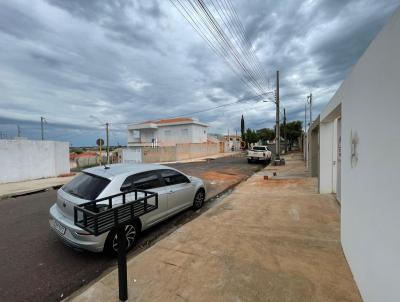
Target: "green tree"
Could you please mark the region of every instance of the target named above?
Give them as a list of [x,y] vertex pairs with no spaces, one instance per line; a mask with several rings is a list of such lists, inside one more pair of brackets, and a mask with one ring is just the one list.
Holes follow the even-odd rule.
[[266,144],[268,139],[268,141],[275,139],[275,132],[273,129],[267,128],[263,128],[258,130],[257,131],[257,135],[258,139],[262,141],[263,144]]
[[248,144],[255,143],[258,141],[258,137],[256,132],[249,128],[248,128],[246,132],[246,136],[247,142]]
[[[302,134],[302,122],[298,120],[299,121],[294,121],[287,123],[286,124],[286,134],[288,142],[289,148],[289,150],[291,150],[293,145]],[[283,136],[283,124],[280,125],[281,133]]]

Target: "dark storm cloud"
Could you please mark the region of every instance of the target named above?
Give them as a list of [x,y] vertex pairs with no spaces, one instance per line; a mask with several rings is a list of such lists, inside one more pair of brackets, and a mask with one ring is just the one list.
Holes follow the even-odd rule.
[[350,16],[354,15],[356,18],[359,13],[358,9],[367,7],[363,14],[363,18],[365,18],[365,22],[353,22],[357,21],[350,17],[337,26],[336,32],[332,32],[323,38],[317,43],[313,47],[311,54],[315,58],[320,70],[329,77],[325,82],[326,86],[332,84],[342,79],[344,73],[346,73],[364,52],[366,48],[384,24],[389,14],[392,13],[394,5],[389,3],[379,2],[365,3],[358,1],[352,4],[348,3],[339,10],[331,10],[336,12],[340,12]]
[[38,21],[22,9],[19,7],[13,7],[12,3],[2,2],[0,4],[0,31],[16,37],[20,39],[28,38],[40,31],[46,29]]
[[54,56],[50,56],[43,53],[32,51],[30,54],[31,58],[38,61],[46,65],[50,68],[61,68],[62,66],[63,65],[68,63],[63,60],[59,59],[58,58]]
[[[122,0],[116,1],[115,0],[101,1],[92,0],[88,1],[72,0],[68,1],[60,0],[47,0],[51,4],[59,7],[70,13],[71,15],[79,17],[98,24],[107,31],[106,35],[112,39],[122,42],[131,47],[145,48],[154,47],[155,50],[159,51],[163,48],[157,45],[153,35],[149,34],[148,27],[144,24],[149,21],[158,23],[164,16],[157,1],[137,1],[131,2]],[[137,14],[134,17],[127,12],[134,9]]]
[[152,17],[156,19],[161,18],[163,15],[158,2],[153,0],[144,0],[131,2],[124,0],[105,0],[101,1],[93,0],[88,0],[84,1],[78,0],[47,0],[50,4],[58,6],[68,11],[72,14],[86,19],[92,21],[101,22],[106,19],[119,18],[126,15],[126,8],[134,8],[138,10],[140,14],[144,14]]
[[[82,0],[28,0],[12,1],[0,2],[0,75],[2,130],[16,134],[16,124],[23,124],[27,135],[35,138],[39,135],[37,123],[42,115],[48,118],[47,135],[52,138],[72,140],[76,144],[94,143],[96,137],[103,135],[100,124],[110,122],[114,141],[124,142],[124,123],[188,114],[233,101],[255,93],[248,89],[222,58],[218,57],[197,34],[168,1]],[[397,6],[398,0],[373,1],[369,0],[335,1],[329,0],[309,1],[238,0],[232,1],[244,26],[247,37],[268,76],[273,90],[275,70],[279,69],[281,76],[281,100],[289,120],[304,119],[304,102],[307,94],[313,92],[315,103],[314,111],[316,116],[333,94],[340,83]],[[274,104],[254,100],[216,110],[193,114],[211,126],[210,132],[224,132],[239,128],[240,117],[244,113],[247,126],[258,128],[274,125]]]
[[84,1],[78,0],[71,0],[67,1],[63,0],[47,0],[50,4],[54,5],[66,10],[71,14],[88,20],[97,22],[102,21],[103,18],[110,18],[125,14],[125,9],[133,4],[129,2],[122,0],[104,0],[106,1],[88,0]]

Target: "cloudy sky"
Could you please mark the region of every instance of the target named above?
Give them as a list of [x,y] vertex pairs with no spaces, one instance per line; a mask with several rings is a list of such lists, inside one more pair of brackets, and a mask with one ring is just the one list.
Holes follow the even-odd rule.
[[[196,114],[191,113],[228,103],[254,94],[229,67],[223,59],[217,56],[169,1],[63,0],[0,0],[0,137],[15,137],[19,125],[22,136],[36,139],[40,138],[40,116],[46,117],[45,136],[49,139],[68,140],[74,145],[93,145],[97,136],[105,137],[100,124],[110,122],[112,144],[126,144],[126,123],[185,115],[193,116],[210,125],[209,133],[223,133],[240,129],[240,115],[245,115],[246,126],[256,129],[274,126],[274,104],[254,100]],[[314,117],[318,114],[344,79],[346,75],[400,3],[400,0],[305,0],[232,0],[252,48],[261,63],[272,88],[275,81],[275,70],[280,69],[281,101],[289,120],[304,119],[304,106],[306,95],[312,92],[314,99]],[[206,0],[210,6],[213,0]]]

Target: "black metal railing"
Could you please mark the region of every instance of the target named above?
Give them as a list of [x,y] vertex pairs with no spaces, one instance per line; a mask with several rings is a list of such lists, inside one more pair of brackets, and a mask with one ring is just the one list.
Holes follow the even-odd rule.
[[[84,203],[74,207],[74,224],[79,227],[96,236],[111,230],[127,224],[137,218],[158,208],[158,195],[157,193],[136,189],[127,191]],[[144,195],[139,197],[137,193],[141,193]]]

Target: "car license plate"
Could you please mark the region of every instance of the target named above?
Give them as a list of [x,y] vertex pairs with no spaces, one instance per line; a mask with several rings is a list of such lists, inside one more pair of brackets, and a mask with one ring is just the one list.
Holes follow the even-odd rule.
[[59,223],[56,221],[54,221],[54,227],[57,231],[63,235],[65,234],[65,230],[66,230],[64,226],[63,226]]

